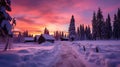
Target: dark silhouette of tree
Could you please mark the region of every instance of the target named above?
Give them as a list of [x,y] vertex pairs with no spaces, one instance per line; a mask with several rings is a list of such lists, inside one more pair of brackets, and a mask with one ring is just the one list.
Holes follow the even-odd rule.
[[89,24],[87,27],[86,25],[85,32],[85,39],[87,40],[91,40],[91,32]]
[[105,28],[104,20],[101,9],[99,7],[97,14],[97,20],[96,24],[97,30],[97,34],[96,35],[97,39],[103,39],[104,35],[104,26]]
[[77,40],[80,40],[80,29],[81,28],[77,27]]
[[92,37],[95,41],[96,40],[97,30],[97,25],[96,21],[97,23],[96,14],[94,11],[93,15],[92,24]]
[[84,40],[85,39],[85,35],[84,24],[83,24],[81,25],[80,26],[80,40]]
[[54,34],[54,36],[56,40],[60,40],[60,32],[59,31],[55,31]]
[[113,28],[113,38],[116,39],[120,39],[120,9],[118,8],[117,16],[116,14],[114,15]]
[[74,40],[76,39],[76,35],[75,28],[75,20],[73,14],[70,22],[69,31],[69,39],[73,41]]
[[119,36],[118,34],[118,39],[120,39],[120,9],[118,8],[117,16],[118,28],[118,32]]
[[113,37],[114,39],[118,39],[118,34],[119,36],[118,32],[118,28],[117,17],[115,13],[114,17],[113,26]]
[[64,32],[62,30],[61,37],[65,37]]
[[44,30],[44,34],[49,34],[49,31],[46,27]]
[[112,33],[111,19],[109,13],[105,23],[105,30],[106,34],[105,35],[105,39],[111,39]]
[[23,36],[25,37],[29,37],[29,32],[27,30],[23,32]]

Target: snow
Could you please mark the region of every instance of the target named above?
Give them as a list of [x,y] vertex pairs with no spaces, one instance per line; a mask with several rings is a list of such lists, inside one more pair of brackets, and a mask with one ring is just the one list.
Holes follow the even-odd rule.
[[51,35],[46,34],[42,34],[42,35],[45,39],[49,40],[53,39],[51,40],[55,40],[55,38]]
[[[0,67],[49,67],[50,64],[51,66],[52,62],[53,64],[56,59],[57,61],[57,57],[59,50],[59,46],[54,46],[56,45],[52,46],[54,45],[48,46],[43,46],[36,44],[37,45],[32,45],[36,43],[20,43],[22,44],[18,44],[14,45],[16,46],[15,48],[10,50],[6,52],[1,52],[0,55],[0,60],[1,58],[0,63]],[[47,42],[46,42],[46,44],[52,44]]]
[[[67,41],[55,41],[55,43],[45,42],[41,44],[33,43],[15,43],[13,44],[14,48],[9,50],[5,52],[2,51],[3,47],[4,47],[3,44],[0,44],[0,67],[120,67],[120,40],[116,41],[110,40],[112,41],[75,41],[71,42]],[[98,52],[96,52],[96,47],[98,47]],[[85,49],[83,47],[84,45]]]
[[11,32],[12,28],[12,26],[9,22],[8,20],[3,20],[1,24],[2,29],[6,24],[7,31],[8,29],[8,34],[12,34],[12,30]]
[[24,40],[27,41],[34,41],[34,38],[32,37],[25,37]]

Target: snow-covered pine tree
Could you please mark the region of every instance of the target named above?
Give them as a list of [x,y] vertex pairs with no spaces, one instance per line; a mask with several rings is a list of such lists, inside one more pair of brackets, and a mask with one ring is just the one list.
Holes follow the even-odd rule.
[[96,17],[96,13],[94,11],[92,21],[92,39],[95,40],[96,40],[97,28],[97,23],[96,25],[97,20]]
[[6,51],[9,47],[10,49],[10,44],[11,46],[10,41],[11,40],[10,37],[12,37],[13,32],[12,31],[12,24],[11,26],[10,22],[12,19],[8,12],[6,11],[9,11],[10,13],[11,9],[11,0],[0,0],[0,31],[6,39],[6,44],[4,50]]
[[105,22],[102,22],[101,27],[101,38],[99,38],[103,40],[106,39],[106,29]]
[[114,17],[113,28],[113,38],[116,39],[120,39],[120,9],[118,7],[117,16],[115,13]]
[[118,26],[117,17],[115,13],[114,17],[113,26],[113,37],[114,39],[118,39],[119,34],[118,33]]
[[101,9],[99,7],[97,14],[97,19],[96,23],[97,31],[96,35],[97,39],[103,39],[104,37],[104,20]]
[[109,13],[105,23],[105,30],[106,34],[105,35],[105,39],[111,39],[112,33],[111,19]]
[[73,14],[70,22],[69,31],[69,39],[73,41],[74,40],[76,39],[76,35],[75,28],[75,20]]
[[118,39],[120,39],[120,8],[118,8],[117,16],[118,28],[118,32],[119,36],[118,34]]

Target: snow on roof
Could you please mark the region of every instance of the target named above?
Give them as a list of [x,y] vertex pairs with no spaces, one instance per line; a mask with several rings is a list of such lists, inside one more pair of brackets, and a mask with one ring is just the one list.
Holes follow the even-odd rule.
[[32,37],[25,37],[24,39],[25,41],[30,40],[34,40],[34,38]]
[[55,38],[51,35],[45,34],[40,35],[43,36],[45,39],[50,40],[55,40]]

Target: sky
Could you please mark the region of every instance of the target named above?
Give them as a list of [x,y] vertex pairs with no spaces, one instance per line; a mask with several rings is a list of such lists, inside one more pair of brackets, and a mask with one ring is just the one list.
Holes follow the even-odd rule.
[[94,10],[96,13],[99,7],[100,7],[103,13],[105,19],[107,15],[108,14],[108,12],[113,19],[114,14],[116,13],[118,8],[120,8],[120,0],[11,0],[12,2],[12,6],[11,4],[12,9],[12,13],[11,11],[10,14],[11,16],[16,18],[17,24],[14,30],[23,31],[28,30],[30,34],[39,34],[43,33],[44,28],[47,27],[51,34],[55,31],[57,30],[60,31],[68,32],[68,28],[70,23],[71,16],[74,15],[75,20],[75,24],[77,28],[80,24],[90,25],[90,27],[92,22],[91,22]]

